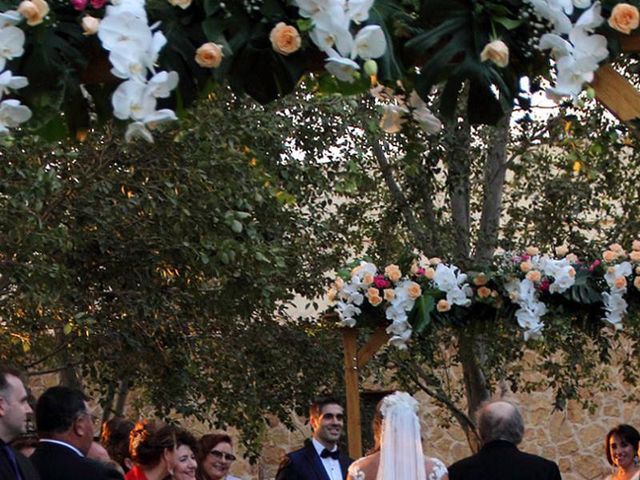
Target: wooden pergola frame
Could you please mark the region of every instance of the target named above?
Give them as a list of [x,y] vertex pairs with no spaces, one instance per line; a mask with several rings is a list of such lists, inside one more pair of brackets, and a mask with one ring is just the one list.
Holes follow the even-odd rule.
[[[359,371],[389,339],[384,327],[377,327],[362,346],[358,348],[358,328],[342,328],[344,352],[344,377],[346,392],[346,405],[349,455],[354,459],[362,456],[361,416],[360,407]],[[640,118],[640,93],[625,77],[619,74],[611,65],[607,64],[600,67],[595,73],[594,79],[591,85],[595,92],[596,98],[614,115],[621,121],[627,123]],[[622,51],[627,53],[640,52],[640,36],[633,36],[621,35],[620,39]]]

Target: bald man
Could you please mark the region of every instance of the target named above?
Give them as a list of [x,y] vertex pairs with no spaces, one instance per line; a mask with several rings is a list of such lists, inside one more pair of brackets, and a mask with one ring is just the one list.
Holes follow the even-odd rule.
[[477,454],[459,461],[449,467],[449,480],[561,480],[561,476],[557,465],[553,462],[538,456],[520,451],[517,446],[522,440],[524,432],[524,422],[521,414],[517,406],[510,402],[502,400],[483,404],[478,413],[478,428],[482,445],[481,449]]

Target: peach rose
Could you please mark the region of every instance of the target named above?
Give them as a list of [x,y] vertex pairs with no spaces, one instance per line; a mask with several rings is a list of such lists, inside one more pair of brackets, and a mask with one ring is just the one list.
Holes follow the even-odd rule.
[[442,299],[440,300],[439,300],[436,306],[438,312],[444,312],[449,311],[451,307],[447,301],[443,299]]
[[398,266],[394,264],[392,264],[385,267],[385,275],[392,281],[397,282],[401,277],[401,272]]
[[100,19],[87,15],[81,20],[81,25],[83,29],[83,35],[87,36],[96,34],[98,31],[100,23]]
[[418,264],[414,261],[411,265],[410,269],[410,273],[413,275],[416,275],[417,273],[419,268],[420,268]]
[[485,45],[480,55],[480,58],[482,62],[489,60],[491,61],[499,67],[504,68],[509,64],[509,50],[507,45],[502,40],[495,40]]
[[374,307],[379,305],[384,300],[379,296],[374,296],[372,297],[368,297],[369,303]]
[[640,251],[640,240],[634,240],[632,243],[632,250],[636,251]]
[[539,282],[541,278],[541,272],[540,272],[536,270],[530,270],[526,275],[526,279],[527,279],[532,282]]
[[425,269],[424,275],[427,279],[432,280],[435,276],[436,271],[432,268],[430,267]]
[[607,273],[612,274],[615,272],[615,267],[612,266],[608,267],[607,272]]
[[525,273],[529,272],[531,270],[532,266],[533,265],[529,262],[522,262],[520,265],[520,270]]
[[269,37],[274,51],[282,55],[286,56],[295,52],[301,47],[301,38],[297,29],[293,26],[287,25],[283,22],[279,22],[271,31]]
[[636,276],[634,280],[634,287],[639,290],[640,290],[640,276]]
[[566,258],[569,263],[577,263],[578,261],[578,256],[572,253],[568,253],[570,254],[567,254],[565,258]]
[[575,277],[576,273],[575,269],[572,267],[570,267],[567,272],[570,277]]
[[611,250],[615,252],[619,252],[623,250],[622,246],[618,243],[614,243],[609,246],[609,250]]
[[478,287],[477,293],[480,298],[488,298],[491,294],[492,290],[484,286],[483,286],[479,288]]
[[539,254],[539,248],[531,246],[527,247],[526,246],[525,252],[530,256],[534,256]]
[[362,280],[364,284],[369,285],[373,283],[374,281],[374,277],[371,273],[367,273],[363,276],[363,280]]
[[420,285],[415,282],[410,282],[408,285],[408,289],[407,289],[409,297],[414,300],[420,297],[422,293]]
[[168,0],[168,1],[172,6],[176,6],[181,8],[182,9],[186,9],[191,5],[192,1],[193,0]]
[[28,25],[31,26],[35,26],[41,23],[46,15],[49,13],[49,6],[45,0],[24,0],[19,5],[17,11],[25,18]]
[[639,26],[640,16],[638,10],[635,6],[625,3],[620,3],[615,5],[608,20],[610,27],[622,33],[628,34]]
[[384,299],[388,301],[392,301],[395,297],[395,291],[392,289],[384,289],[383,291]]
[[327,293],[327,298],[329,302],[334,302],[336,298],[337,292],[335,288],[330,288]]
[[217,44],[212,42],[208,42],[200,46],[196,51],[195,61],[203,68],[215,68],[219,66],[223,58],[222,45]]
[[341,277],[337,277],[335,281],[335,286],[337,290],[342,290],[342,289],[344,286],[344,281]]
[[379,292],[378,288],[372,287],[371,287],[367,289],[367,291],[366,295],[368,298],[375,297],[379,296]]
[[635,251],[635,250],[630,253],[630,260],[634,262],[640,262],[640,251]]
[[561,257],[565,257],[567,255],[568,251],[568,247],[564,246],[559,246],[555,248],[555,252],[557,256]]
[[602,255],[605,262],[610,263],[616,259],[617,258],[617,254],[613,251],[609,250],[605,250]]
[[436,266],[443,262],[441,260],[439,257],[434,257],[429,260],[430,265]]
[[488,277],[483,273],[479,273],[478,275],[474,277],[473,281],[474,285],[479,286],[483,286],[487,284],[488,282]]
[[627,281],[625,277],[621,276],[622,277],[617,277],[614,282],[614,284],[615,288],[620,289],[626,288],[627,284]]

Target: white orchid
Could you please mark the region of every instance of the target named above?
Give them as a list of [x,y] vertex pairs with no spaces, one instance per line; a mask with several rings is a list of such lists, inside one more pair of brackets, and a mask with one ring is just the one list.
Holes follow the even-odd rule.
[[174,71],[170,72],[162,71],[155,75],[149,80],[147,85],[152,95],[157,98],[166,98],[170,96],[170,92],[177,87],[179,80],[179,75]]
[[352,60],[342,57],[333,56],[326,59],[325,68],[330,73],[340,80],[349,83],[353,83],[355,79],[355,74],[359,69],[359,65]]
[[330,49],[334,48],[339,52],[340,56],[347,56],[351,53],[353,46],[353,37],[349,29],[349,20],[342,8],[335,8],[327,12],[322,12],[313,17],[314,28],[310,31],[310,38],[317,47],[331,56]]
[[300,15],[306,18],[310,18],[318,14],[328,10],[334,7],[335,5],[341,3],[334,0],[294,0],[295,5],[299,8]]
[[4,70],[6,61],[15,58],[20,57],[24,52],[25,35],[23,30],[11,24],[5,24],[4,28],[0,28],[0,71]]
[[374,0],[349,0],[347,6],[347,15],[354,23],[359,24],[365,21],[369,18],[369,11],[373,5]]
[[14,26],[19,24],[23,19],[21,14],[15,10],[8,10],[0,13],[0,30],[8,26]]
[[177,120],[176,113],[169,109],[162,109],[153,112],[145,117],[140,121],[133,122],[129,125],[125,134],[125,140],[129,142],[136,138],[141,138],[152,144],[153,142],[153,136],[150,130],[156,129],[158,125],[164,123]]
[[17,127],[19,125],[27,121],[31,118],[32,114],[31,110],[27,107],[21,104],[18,100],[11,99],[0,102],[0,136],[5,135],[9,133],[9,128]]
[[11,71],[7,70],[7,71],[0,73],[0,100],[2,99],[3,95],[9,91],[10,89],[14,90],[22,88],[28,85],[28,81],[26,77],[20,76],[13,76]]
[[351,55],[352,60],[359,57],[365,60],[381,57],[384,53],[386,49],[386,39],[383,31],[381,27],[377,25],[368,25],[358,31],[354,40]]
[[114,93],[112,99],[112,103],[115,117],[123,120],[130,119],[141,121],[147,116],[151,114],[155,111],[157,101],[150,90],[148,89],[146,84],[135,79],[130,79],[120,84]]
[[116,51],[125,54],[128,52],[132,55],[138,52],[143,53],[150,49],[153,34],[145,19],[128,10],[124,10],[114,14],[109,14],[102,20],[98,31],[98,35],[103,47],[108,51]]
[[628,305],[621,293],[611,293],[603,292],[602,296],[605,309],[605,315],[603,319],[614,326],[617,329],[622,329],[622,319],[626,314]]

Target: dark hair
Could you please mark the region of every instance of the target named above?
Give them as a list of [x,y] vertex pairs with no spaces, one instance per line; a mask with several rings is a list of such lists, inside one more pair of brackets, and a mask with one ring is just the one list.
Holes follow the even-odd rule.
[[67,431],[80,414],[86,412],[86,407],[85,402],[89,398],[79,390],[63,386],[56,386],[48,389],[41,395],[37,402],[35,411],[37,431],[41,434],[62,433]]
[[504,440],[517,445],[521,442],[524,434],[524,421],[518,408],[514,403],[504,400],[500,400],[499,402],[509,404],[512,408],[508,411],[499,412],[490,407],[498,402],[488,402],[482,404],[478,414],[478,426],[479,434],[483,444],[496,440]]
[[342,405],[340,401],[335,398],[331,396],[325,396],[316,399],[310,406],[309,413],[309,418],[319,418],[321,415],[324,407],[331,404]]
[[129,452],[129,436],[131,431],[134,427],[134,422],[123,417],[116,416],[103,423],[100,441],[107,451],[110,457],[114,460],[126,471],[127,467],[125,463],[125,459],[130,457]]
[[633,426],[626,424],[620,424],[609,431],[606,436],[605,445],[605,449],[606,457],[610,465],[613,465],[613,461],[610,450],[610,438],[615,435],[619,437],[633,447],[634,454],[637,454],[640,441],[640,434]]
[[130,434],[130,443],[129,448],[131,459],[137,464],[147,467],[154,467],[159,463],[163,454],[166,449],[173,450],[182,445],[189,446],[195,453],[197,450],[197,443],[195,437],[186,430],[174,425],[167,425],[163,426],[157,423],[142,421],[135,425]]
[[196,474],[196,478],[199,480],[210,480],[202,468],[203,461],[212,449],[220,443],[227,443],[233,446],[232,438],[228,434],[220,432],[220,433],[205,434],[198,440],[197,461],[198,466]]
[[0,392],[4,392],[9,386],[8,377],[10,375],[19,378],[22,382],[22,372],[18,369],[10,365],[0,364]]

